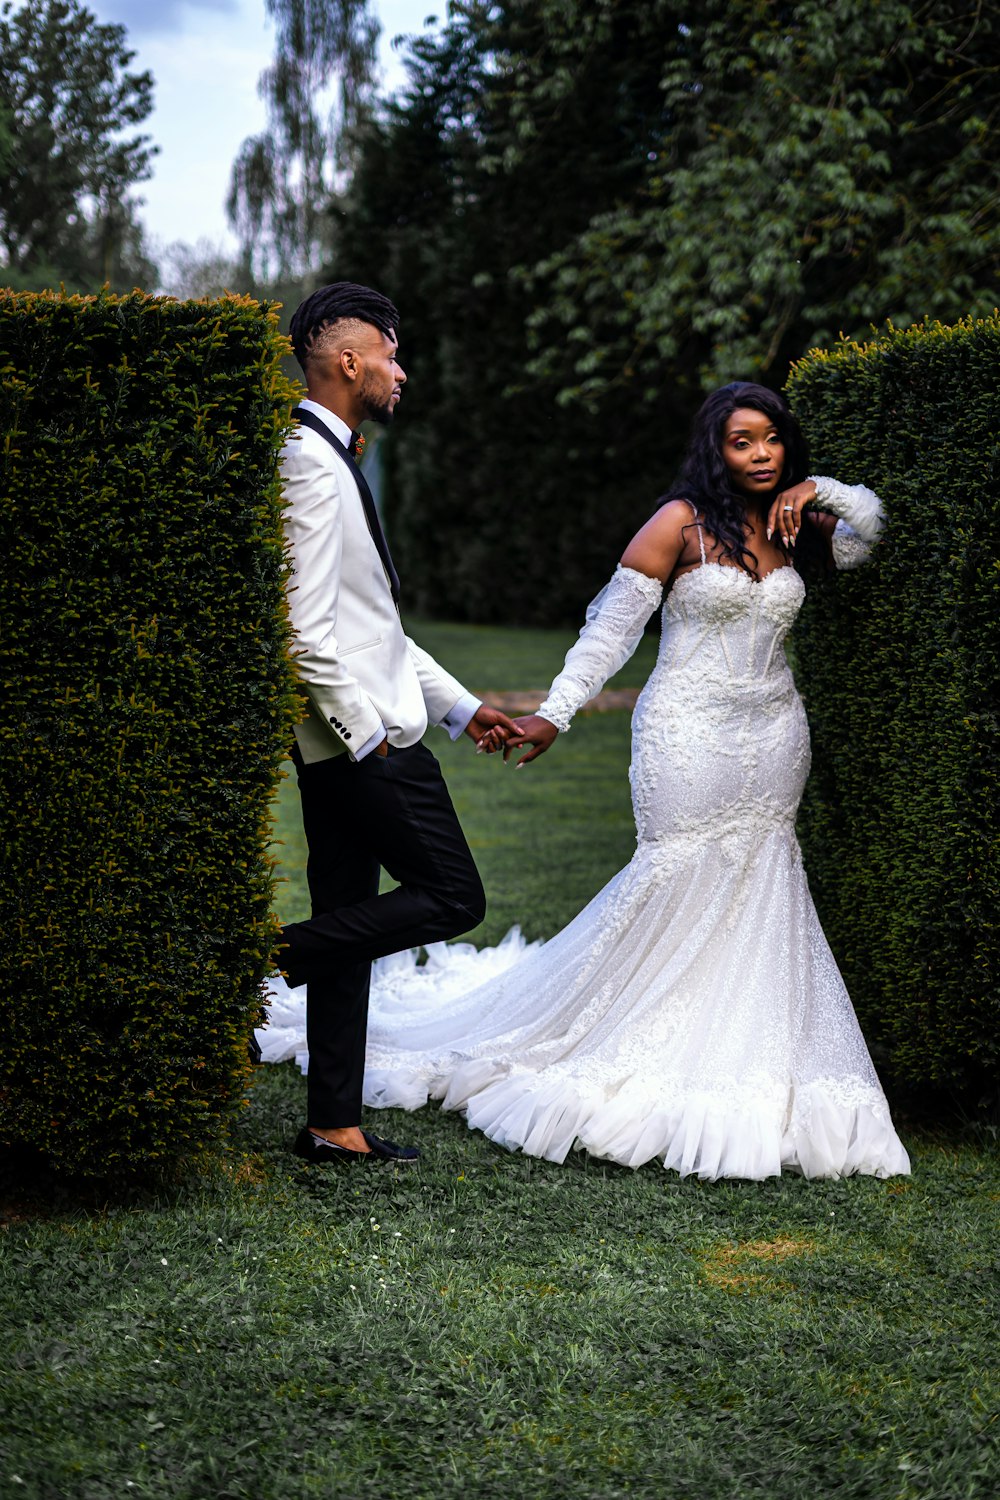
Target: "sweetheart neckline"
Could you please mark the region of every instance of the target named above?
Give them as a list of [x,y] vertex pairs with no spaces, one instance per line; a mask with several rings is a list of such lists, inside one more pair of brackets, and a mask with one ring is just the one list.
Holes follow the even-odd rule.
[[723,572],[739,574],[753,587],[761,587],[776,575],[790,574],[799,577],[794,565],[777,566],[768,571],[762,578],[755,578],[743,569],[710,560],[706,560],[678,575],[667,594],[666,599],[670,598],[681,581],[685,578],[694,576],[709,568],[715,568]]

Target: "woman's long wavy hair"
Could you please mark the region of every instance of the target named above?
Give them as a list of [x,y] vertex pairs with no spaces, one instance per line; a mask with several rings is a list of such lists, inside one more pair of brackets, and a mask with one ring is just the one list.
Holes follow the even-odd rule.
[[[693,503],[704,519],[707,531],[715,538],[723,555],[756,577],[758,559],[746,545],[746,498],[733,484],[722,453],[725,424],[735,410],[747,407],[762,412],[774,425],[785,448],[785,462],[775,490],[787,489],[807,478],[809,464],[807,444],[798,423],[780,394],[755,383],[739,381],[721,387],[708,396],[696,415],[682,467],[675,482],[657,504],[681,497]],[[802,529],[795,564],[810,563],[812,526]]]

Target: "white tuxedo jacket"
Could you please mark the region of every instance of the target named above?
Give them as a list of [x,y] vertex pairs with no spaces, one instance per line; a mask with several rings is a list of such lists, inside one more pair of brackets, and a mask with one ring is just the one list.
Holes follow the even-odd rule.
[[[442,723],[460,700],[469,698],[461,684],[405,635],[382,560],[369,530],[357,484],[349,466],[321,435],[303,426],[285,443],[281,464],[286,504],[284,522],[292,569],[288,587],[290,615],[296,639],[293,648],[301,686],[307,698],[307,715],[294,731],[303,760],[309,763],[360,750],[383,726],[391,745],[403,748],[417,742],[430,724]],[[339,441],[349,446],[351,432],[344,422],[323,408],[322,415]]]

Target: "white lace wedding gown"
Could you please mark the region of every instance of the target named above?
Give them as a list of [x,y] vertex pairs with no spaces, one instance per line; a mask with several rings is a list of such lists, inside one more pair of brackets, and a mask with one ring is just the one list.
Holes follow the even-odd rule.
[[[634,1168],[656,1157],[682,1174],[759,1179],[792,1168],[810,1177],[908,1173],[909,1167],[847,993],[811,901],[793,825],[811,760],[806,719],[782,646],[802,602],[804,585],[793,567],[779,568],[757,582],[740,569],[708,561],[677,578],[663,605],[660,653],[634,713],[631,782],[637,832],[636,855],[565,929],[543,944],[523,945],[516,930],[495,950],[436,944],[422,969],[408,953],[375,964],[365,1087],[366,1104],[416,1108],[432,1097],[466,1113],[470,1125],[507,1146],[560,1162],[574,1146]],[[543,710],[560,726],[630,654],[663,594],[659,582],[621,567],[598,601]],[[304,990],[274,997],[271,1030],[258,1033],[268,1057],[304,1057]],[[840,527],[840,560],[850,566],[857,537]]]

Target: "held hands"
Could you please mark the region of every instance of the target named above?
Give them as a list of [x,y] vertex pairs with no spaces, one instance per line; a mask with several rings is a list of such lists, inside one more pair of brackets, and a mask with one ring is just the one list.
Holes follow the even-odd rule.
[[[497,708],[490,708],[489,713],[499,715],[495,722],[480,739],[476,736],[471,722],[466,733],[471,733],[478,753],[495,754],[497,749],[504,751],[504,766],[510,760],[511,752],[527,745],[534,747],[521,757],[514,769],[545,753],[560,731],[546,718],[541,718],[536,714],[527,714],[522,718],[511,720]],[[476,716],[481,719],[483,709]]]
[[785,547],[794,547],[795,541],[802,524],[802,514],[807,505],[815,500],[817,492],[815,483],[810,479],[781,492],[775,499],[768,513],[766,534],[769,541],[774,533]]
[[503,748],[504,762],[508,760],[513,750],[529,745],[534,747],[518,759],[515,768],[519,768],[544,753],[554,742],[559,732],[558,728],[547,719],[536,714],[515,719],[516,734],[508,739]]
[[509,738],[518,734],[517,724],[501,711],[483,703],[467,724],[464,732],[476,742],[477,752],[491,754],[504,747]]

